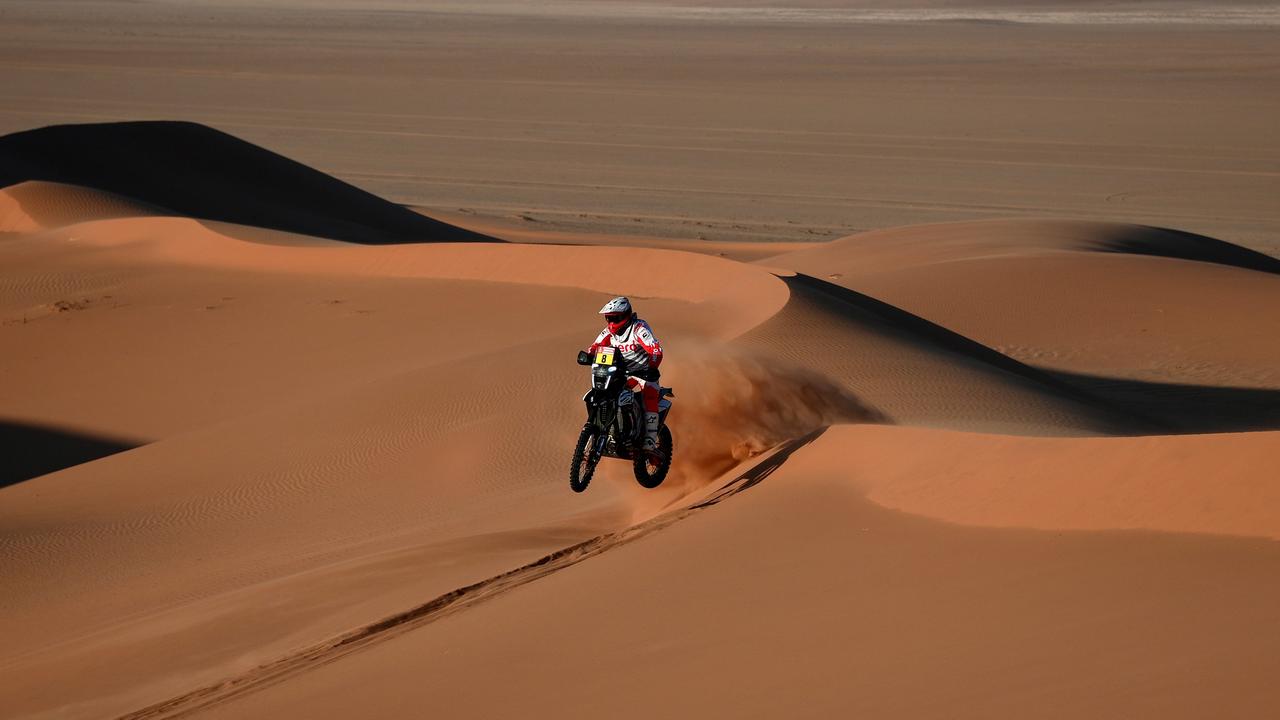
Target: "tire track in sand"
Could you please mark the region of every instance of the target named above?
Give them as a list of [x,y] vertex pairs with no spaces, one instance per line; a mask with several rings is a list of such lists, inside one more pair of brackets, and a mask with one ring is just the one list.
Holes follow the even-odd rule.
[[412,608],[353,629],[211,685],[204,686],[120,716],[116,720],[146,720],[183,717],[286,681],[292,677],[339,660],[348,655],[414,630],[668,527],[752,487],[764,480],[785,463],[792,453],[815,440],[826,431],[824,427],[780,445],[756,464],[701,500],[635,525],[563,548],[522,566],[446,593]]

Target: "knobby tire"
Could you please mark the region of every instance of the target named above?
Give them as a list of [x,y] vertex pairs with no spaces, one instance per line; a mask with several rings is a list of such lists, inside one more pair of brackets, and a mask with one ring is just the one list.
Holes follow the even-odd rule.
[[663,458],[660,464],[651,473],[648,467],[648,454],[641,450],[637,450],[633,461],[635,478],[640,485],[647,489],[652,489],[657,487],[665,480],[671,465],[673,449],[673,439],[669,429],[665,425],[660,428],[658,442],[658,448]]
[[582,429],[573,453],[572,462],[569,473],[570,487],[574,492],[579,493],[585,491],[592,477],[599,458],[592,458],[590,454],[595,443],[596,429],[590,424],[586,424]]

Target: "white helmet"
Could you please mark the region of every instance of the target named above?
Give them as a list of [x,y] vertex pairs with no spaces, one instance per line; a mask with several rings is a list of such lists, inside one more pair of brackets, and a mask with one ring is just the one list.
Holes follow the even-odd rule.
[[614,334],[621,332],[631,321],[634,316],[634,311],[628,298],[623,296],[618,296],[606,303],[598,313],[605,316],[610,330]]
[[600,309],[599,314],[605,315],[610,314],[624,314],[632,312],[632,307],[628,298],[624,296],[619,296],[609,301]]

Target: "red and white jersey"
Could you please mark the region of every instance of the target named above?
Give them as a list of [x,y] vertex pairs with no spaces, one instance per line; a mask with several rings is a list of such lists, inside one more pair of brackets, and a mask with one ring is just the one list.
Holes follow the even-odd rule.
[[663,354],[660,344],[654,335],[649,325],[642,319],[634,318],[620,334],[614,335],[608,327],[604,328],[593,343],[592,348],[613,346],[624,358],[626,370],[630,375],[650,367],[657,368],[661,362]]

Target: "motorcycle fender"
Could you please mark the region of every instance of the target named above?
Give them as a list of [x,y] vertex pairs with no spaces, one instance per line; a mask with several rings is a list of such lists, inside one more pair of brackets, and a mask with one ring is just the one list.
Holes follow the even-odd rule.
[[659,419],[660,425],[666,425],[666,418],[669,411],[673,404],[669,400],[663,399],[659,402]]

